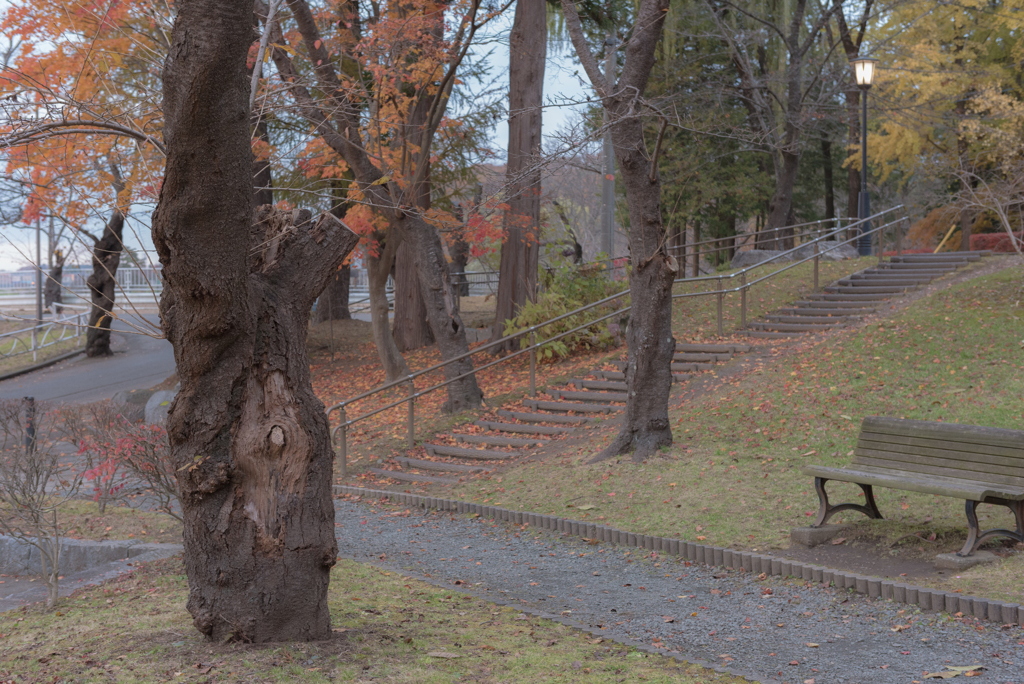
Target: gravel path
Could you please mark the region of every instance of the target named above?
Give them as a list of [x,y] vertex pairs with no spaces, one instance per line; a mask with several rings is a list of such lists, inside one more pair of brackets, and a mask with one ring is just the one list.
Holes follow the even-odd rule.
[[984,682],[1024,682],[1024,630],[932,613],[921,613],[915,608],[795,581],[759,580],[749,574],[688,564],[672,556],[648,557],[606,544],[591,545],[576,539],[451,514],[337,500],[336,505],[340,555],[423,574],[443,583],[456,583],[535,610],[565,615],[582,624],[601,627],[611,636],[655,645],[670,653],[715,663],[764,678],[792,683],[835,683],[908,684],[950,666],[984,665]]

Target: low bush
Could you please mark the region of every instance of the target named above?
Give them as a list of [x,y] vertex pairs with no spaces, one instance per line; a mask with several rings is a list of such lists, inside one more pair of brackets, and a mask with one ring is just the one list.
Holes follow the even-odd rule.
[[[628,281],[613,279],[604,263],[585,264],[578,266],[566,263],[544,270],[541,276],[541,291],[536,300],[522,307],[517,316],[505,322],[505,336],[530,330],[530,328],[628,289]],[[628,294],[607,303],[567,317],[557,322],[539,327],[537,331],[538,341],[552,340],[542,346],[539,354],[541,358],[564,357],[576,350],[615,345],[622,332],[627,315],[610,317],[590,325],[586,323],[612,313],[628,304]],[[520,341],[522,347],[529,347],[529,337],[525,334]],[[581,329],[563,336],[558,336],[576,328]]]

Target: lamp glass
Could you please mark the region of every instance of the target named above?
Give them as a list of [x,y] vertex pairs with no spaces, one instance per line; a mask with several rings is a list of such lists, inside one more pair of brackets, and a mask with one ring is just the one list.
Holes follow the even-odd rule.
[[871,87],[875,70],[875,64],[877,60],[868,58],[853,61],[857,85],[863,87]]

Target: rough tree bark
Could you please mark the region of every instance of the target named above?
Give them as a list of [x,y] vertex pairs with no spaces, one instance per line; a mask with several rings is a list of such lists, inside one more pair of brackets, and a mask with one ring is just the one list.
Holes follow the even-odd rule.
[[[123,246],[124,215],[119,207],[115,207],[99,240],[95,243],[92,253],[92,271],[86,282],[91,297],[91,308],[86,337],[85,354],[90,357],[110,356],[113,352],[110,347],[112,313],[115,301],[116,287],[116,275]],[[115,194],[119,194],[123,188],[119,175],[115,175]]]
[[625,188],[630,221],[629,240],[631,262],[630,285],[632,308],[627,334],[628,353],[626,370],[627,396],[626,414],[620,433],[604,451],[592,460],[596,461],[631,452],[634,461],[642,461],[673,441],[667,411],[672,379],[670,367],[675,348],[671,322],[671,293],[678,268],[677,261],[665,250],[666,238],[660,203],[661,187],[656,173],[657,159],[652,159],[644,145],[641,96],[644,92],[654,60],[655,49],[661,35],[669,0],[641,0],[634,26],[626,46],[625,62],[614,91],[608,88],[600,69],[586,42],[573,0],[561,0],[570,37],[594,89],[608,112],[615,154]]
[[[420,213],[409,210],[415,203],[393,180],[388,180],[371,159],[360,133],[363,128],[362,111],[357,103],[347,99],[348,89],[339,76],[327,44],[322,38],[311,9],[306,0],[286,0],[296,24],[324,100],[318,100],[305,85],[287,49],[279,26],[272,33],[272,56],[279,74],[293,98],[296,111],[312,125],[324,143],[345,160],[366,200],[388,221],[388,233],[397,232],[412,243],[420,288],[426,308],[427,319],[443,359],[450,359],[468,352],[466,334],[458,308],[458,298],[453,289],[446,257],[437,230],[426,222]],[[443,117],[444,109],[454,84],[456,70],[468,50],[477,29],[478,0],[472,0],[466,22],[462,22],[452,43],[452,55],[439,90],[433,97],[433,105],[418,148],[423,161],[429,159],[432,137]],[[446,410],[457,411],[480,406],[484,400],[468,358],[445,366],[445,379],[467,376],[449,383]],[[415,189],[425,178],[429,166],[418,162],[415,174],[408,185]],[[381,307],[379,300],[374,307],[375,311]]]
[[246,56],[252,40],[252,0],[182,0],[178,9],[163,75],[166,168],[158,206],[153,217],[153,239],[163,265],[164,288],[160,308],[163,330],[173,346],[181,388],[169,411],[168,434],[178,477],[184,521],[184,557],[190,592],[187,607],[198,630],[213,640],[271,641],[324,639],[331,635],[326,590],[337,552],[331,495],[332,453],[324,407],[312,391],[304,339],[312,301],[359,239],[329,213],[312,222],[309,211],[280,212],[265,206],[254,216]]
[[[517,0],[510,40],[509,93],[509,135],[506,180],[508,208],[503,219],[505,237],[501,252],[495,320],[491,336],[494,341],[504,336],[505,322],[517,315],[519,309],[535,297],[539,256],[541,176],[539,161],[541,151],[543,87],[546,54],[547,20],[545,0]],[[505,346],[509,351],[519,343],[508,342]]]

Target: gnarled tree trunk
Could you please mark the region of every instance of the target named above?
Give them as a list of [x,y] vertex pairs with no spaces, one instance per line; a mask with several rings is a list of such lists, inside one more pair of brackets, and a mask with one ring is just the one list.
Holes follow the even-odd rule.
[[246,56],[252,40],[252,0],[183,0],[179,4],[163,78],[166,154],[165,177],[153,223],[153,238],[163,266],[164,289],[160,307],[164,332],[173,346],[181,389],[169,411],[168,434],[178,477],[184,521],[184,557],[190,592],[187,607],[198,630],[213,640],[274,641],[324,639],[331,634],[326,595],[330,572],[337,555],[331,487],[333,458],[324,408],[312,391],[305,345],[306,323],[313,300],[358,239],[329,213],[312,222],[309,212],[281,212],[265,206],[254,218]]
[[95,243],[92,256],[92,272],[87,279],[87,286],[90,293],[91,307],[86,339],[85,354],[90,357],[110,356],[113,352],[110,347],[110,331],[117,284],[116,275],[123,246],[123,237],[124,216],[119,208],[115,208],[105,227],[101,238]]

